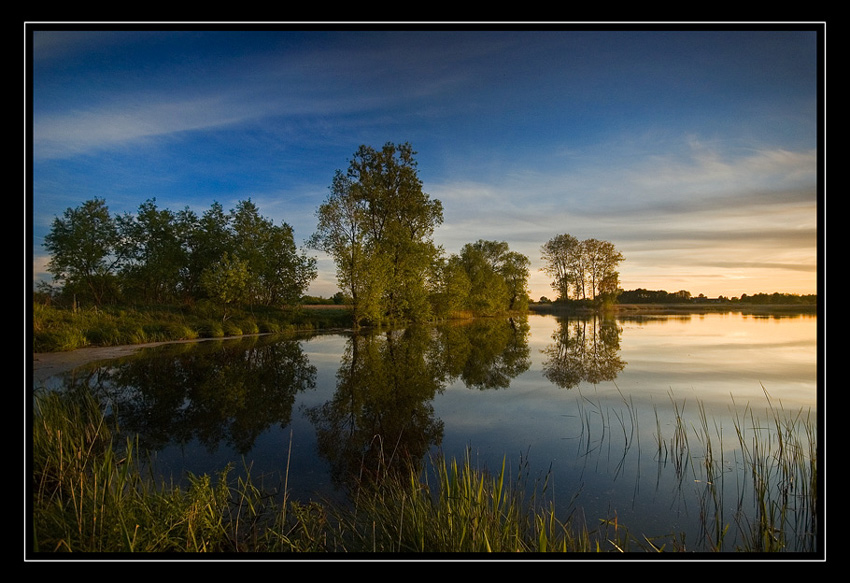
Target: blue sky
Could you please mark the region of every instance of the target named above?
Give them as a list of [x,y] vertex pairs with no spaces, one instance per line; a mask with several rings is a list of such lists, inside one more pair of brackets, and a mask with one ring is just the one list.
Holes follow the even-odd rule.
[[[112,213],[135,212],[143,201],[154,197],[159,208],[206,210],[216,200],[228,210],[249,197],[265,217],[292,225],[299,245],[315,231],[315,209],[325,200],[335,169],[345,169],[358,146],[410,142],[416,151],[424,191],[444,204],[444,220],[434,238],[450,254],[479,239],[502,240],[531,259],[531,296],[554,296],[540,257],[540,246],[559,233],[611,241],[626,257],[620,268],[622,286],[731,296],[764,292],[816,293],[817,289],[819,105],[818,37],[813,29],[648,30],[593,31],[576,25],[558,30],[487,30],[480,24],[452,30],[331,29],[310,31],[296,25],[209,31],[188,24],[184,30],[33,30],[31,64],[32,166],[30,202],[33,276],[46,278],[43,239],[55,217],[93,197],[104,198]],[[330,297],[336,290],[332,260],[311,249],[320,273],[309,292]]]

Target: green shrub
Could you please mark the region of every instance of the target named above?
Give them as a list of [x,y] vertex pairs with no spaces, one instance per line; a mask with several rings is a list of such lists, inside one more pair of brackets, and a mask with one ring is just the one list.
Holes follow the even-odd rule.
[[229,336],[240,336],[243,334],[242,330],[237,323],[230,321],[225,321],[222,325],[224,335]]
[[50,329],[36,332],[33,338],[33,352],[60,352],[73,350],[90,345],[87,339],[81,330],[68,326],[58,326]]
[[200,323],[198,331],[199,336],[203,338],[219,338],[224,336],[225,334],[224,330],[220,321],[216,320],[206,320]]

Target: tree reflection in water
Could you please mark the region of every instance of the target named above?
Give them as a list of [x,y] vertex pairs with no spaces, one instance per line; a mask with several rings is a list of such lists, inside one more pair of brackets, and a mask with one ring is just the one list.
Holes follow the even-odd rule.
[[558,326],[552,337],[555,342],[543,350],[546,360],[543,365],[543,373],[548,380],[560,387],[570,389],[584,382],[594,384],[614,380],[627,363],[620,358],[620,337],[622,329],[614,318],[595,315],[584,318],[574,318],[562,317],[558,319]]
[[[328,461],[333,485],[345,491],[361,480],[406,471],[411,464],[418,467],[431,448],[442,445],[444,422],[434,416],[433,401],[451,383],[460,382],[474,390],[508,389],[513,379],[531,367],[527,319],[487,318],[393,330],[365,331],[347,336],[337,371],[335,390],[322,402],[299,411],[314,429],[319,458]],[[124,435],[137,436],[140,449],[153,452],[196,442],[209,453],[228,448],[238,455],[250,456],[260,435],[275,427],[290,428],[299,394],[316,388],[317,370],[304,352],[303,339],[256,336],[239,339],[173,344],[140,352],[136,355],[73,371],[64,380],[64,391],[89,390],[99,397],[111,423],[118,425]],[[210,474],[223,468],[209,468]]]
[[375,479],[407,471],[410,466],[417,467],[431,447],[440,445],[443,435],[443,421],[434,418],[432,401],[450,383],[459,378],[470,388],[503,388],[509,386],[510,380],[530,367],[527,322],[508,319],[486,319],[433,327],[419,327],[375,333],[354,334],[349,338],[337,375],[337,388],[332,399],[307,411],[307,415],[316,428],[320,455],[330,461],[332,480],[337,487],[349,487],[363,479]]
[[286,427],[290,422],[296,395],[315,386],[316,369],[309,362],[297,340],[274,340],[269,337],[248,337],[243,339],[170,345],[157,349],[156,357],[146,359],[145,354],[114,361],[85,373],[78,371],[75,376],[86,374],[85,384],[107,404],[123,433],[138,436],[142,450],[156,451],[172,443],[185,444],[195,439],[213,452],[224,443],[242,455],[249,452],[258,436],[272,426]]

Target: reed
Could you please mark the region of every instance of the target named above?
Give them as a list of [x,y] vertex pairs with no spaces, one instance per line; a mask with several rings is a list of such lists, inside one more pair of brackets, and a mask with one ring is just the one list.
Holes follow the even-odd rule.
[[[653,538],[632,531],[619,520],[615,509],[589,523],[570,502],[566,516],[557,514],[548,476],[529,484],[527,462],[510,469],[505,458],[497,473],[476,466],[469,451],[461,461],[438,456],[401,472],[389,471],[389,461],[368,481],[362,481],[351,506],[289,499],[287,464],[281,490],[265,488],[252,477],[249,465],[235,481],[228,478],[233,467],[228,466],[215,477],[189,475],[185,486],[155,481],[153,468],[133,440],[117,441],[118,427],[107,427],[100,403],[86,391],[74,392],[36,392],[33,409],[32,548],[37,553],[83,552],[94,553],[500,553],[674,552],[690,550],[683,540]],[[692,482],[698,489],[704,531],[700,551],[816,552],[818,527],[817,424],[811,412],[790,412],[771,403],[767,416],[758,416],[750,406],[735,411],[732,448],[725,428],[698,403],[696,419],[689,424],[685,405],[676,406],[677,417],[670,436],[663,435],[657,420],[658,465],[670,459],[681,488]],[[587,399],[583,430],[589,431],[597,413],[605,426],[599,436],[622,435],[626,449],[634,442],[637,415],[629,400],[624,414],[604,414],[601,402]],[[747,468],[741,479],[729,480],[727,470],[733,464]],[[591,443],[587,434],[584,447],[599,448],[602,442]]]
[[[672,435],[666,439],[658,435],[658,453],[672,453],[673,464],[681,489],[689,479],[697,486],[703,532],[700,544],[710,551],[733,550],[751,552],[814,552],[818,551],[817,422],[811,410],[790,412],[772,402],[766,389],[767,409],[759,415],[749,404],[741,407],[733,404],[732,429],[734,436],[732,447],[724,437],[724,425],[706,413],[704,405],[699,403],[695,422],[688,427],[684,405],[675,407],[675,421]],[[732,467],[742,467],[744,472],[735,472],[735,484],[726,483]],[[734,511],[730,518],[726,513],[732,507]]]

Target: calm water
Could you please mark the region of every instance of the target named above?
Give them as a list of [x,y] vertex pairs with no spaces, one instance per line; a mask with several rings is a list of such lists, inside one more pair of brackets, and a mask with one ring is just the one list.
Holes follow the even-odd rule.
[[438,452],[461,459],[468,451],[473,464],[499,471],[504,459],[511,476],[525,475],[530,485],[548,484],[546,494],[563,513],[583,517],[591,527],[606,516],[650,536],[683,535],[696,548],[700,539],[700,512],[707,488],[695,468],[679,466],[669,449],[659,449],[657,438],[672,439],[679,419],[695,429],[707,418],[716,456],[723,450],[725,520],[729,522],[742,501],[736,492],[745,471],[736,451],[735,411],[766,412],[769,407],[816,412],[818,404],[816,316],[758,317],[734,313],[611,319],[571,319],[534,315],[522,320],[480,320],[431,328],[366,335],[324,334],[284,340],[265,337],[175,345],[144,351],[140,356],[80,369],[49,383],[89,387],[102,397],[125,431],[139,434],[141,446],[156,452],[157,468],[167,475],[215,473],[230,462],[250,465],[251,476],[269,487],[279,485],[289,464],[288,488],[295,497],[344,500],[350,474],[402,453],[423,460]]

